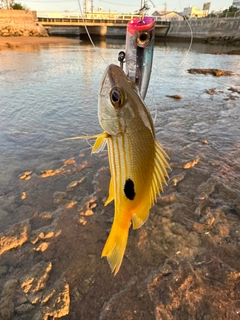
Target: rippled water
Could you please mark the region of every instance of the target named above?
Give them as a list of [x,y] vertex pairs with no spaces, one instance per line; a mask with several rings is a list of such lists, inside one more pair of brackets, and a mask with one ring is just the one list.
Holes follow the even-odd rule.
[[[0,51],[1,66],[0,75],[1,86],[0,91],[0,164],[1,176],[0,183],[2,191],[8,185],[14,182],[23,171],[29,170],[38,173],[42,170],[53,168],[62,160],[80,153],[90,148],[86,142],[72,141],[62,141],[62,139],[71,136],[96,133],[101,131],[97,116],[97,98],[100,81],[106,65],[105,63],[88,42],[82,42],[78,45],[53,45],[38,47],[30,47],[26,50],[16,51]],[[167,149],[177,150],[202,139],[208,139],[212,147],[218,150],[220,157],[227,157],[239,147],[240,128],[239,121],[239,94],[227,90],[233,86],[240,86],[240,56],[226,55],[214,55],[208,53],[222,51],[232,48],[211,46],[202,44],[194,44],[188,54],[188,44],[170,43],[158,43],[155,48],[152,76],[146,102],[156,120],[155,125],[158,138]],[[124,48],[124,42],[117,42],[109,41],[96,44],[100,53],[107,63],[117,63],[117,53]],[[200,75],[191,75],[186,70],[190,68],[217,68],[237,72],[233,77],[216,77]],[[174,100],[165,96],[176,94],[184,96],[182,100]],[[206,94],[205,89],[216,88],[216,95]]]

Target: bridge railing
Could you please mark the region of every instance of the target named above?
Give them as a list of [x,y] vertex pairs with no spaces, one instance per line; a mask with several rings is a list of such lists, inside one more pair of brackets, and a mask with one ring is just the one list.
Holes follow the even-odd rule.
[[[94,13],[89,13],[82,15],[81,13],[67,12],[37,12],[37,18],[41,19],[57,19],[62,20],[60,19],[73,20],[86,20],[84,21],[98,20],[99,22],[103,22],[107,20],[122,21],[127,21],[131,20],[136,17],[139,17],[139,15],[135,15],[125,14],[123,15],[109,12],[109,13],[102,14],[98,14],[98,12]],[[157,22],[159,22],[168,24],[169,22],[162,18],[158,16],[150,16]]]

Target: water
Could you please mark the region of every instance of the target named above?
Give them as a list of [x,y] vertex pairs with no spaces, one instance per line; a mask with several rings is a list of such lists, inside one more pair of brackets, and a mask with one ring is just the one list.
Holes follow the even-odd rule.
[[[240,170],[240,56],[214,55],[209,53],[229,50],[233,48],[194,44],[187,56],[188,44],[172,43],[156,43],[152,75],[146,102],[155,121],[156,135],[169,155],[172,169],[169,183],[162,196],[151,210],[148,220],[140,230],[131,231],[123,264],[117,277],[112,277],[106,261],[99,258],[112,221],[113,205],[103,206],[108,193],[109,174],[107,152],[91,155],[91,148],[86,141],[67,141],[62,139],[69,137],[101,132],[97,116],[98,89],[106,64],[87,41],[79,45],[54,45],[20,48],[15,51],[0,51],[0,234],[1,238],[0,289],[10,279],[19,279],[14,300],[14,307],[18,307],[29,295],[29,301],[37,294],[28,316],[32,319],[56,307],[56,302],[62,297],[60,288],[65,288],[65,281],[70,287],[70,315],[65,319],[113,319],[117,312],[122,315],[122,319],[153,319],[153,314],[159,319],[191,319],[202,318],[237,319],[240,309],[237,298],[239,294],[239,272],[240,196],[239,192]],[[101,54],[108,63],[117,63],[118,52],[124,49],[124,42],[109,41],[96,44]],[[31,283],[38,280],[31,274],[32,270],[39,270],[39,261],[44,266],[52,262],[49,282],[47,271],[41,270],[41,284],[45,281],[44,288],[34,284],[35,289],[26,295],[21,286],[22,282]],[[233,71],[236,75],[218,77],[188,74],[188,68],[216,68]],[[48,297],[50,291],[60,295],[40,304],[39,296]],[[175,100],[165,95],[181,95],[183,99]],[[28,170],[30,180],[20,178]],[[239,92],[232,92],[229,88],[236,88]],[[29,231],[24,239],[24,229]],[[15,314],[15,320],[23,316]],[[206,93],[213,88],[214,94]],[[19,241],[14,244],[14,235]],[[99,302],[92,306],[92,300]],[[33,291],[39,287],[41,292]],[[18,298],[21,293],[25,299]],[[2,305],[12,306],[10,302]]]
[[[78,143],[61,142],[63,138],[76,135],[91,134],[101,131],[97,117],[97,98],[100,81],[106,65],[96,53],[90,44],[86,43],[74,46],[59,46],[55,45],[37,50],[24,52],[12,51],[0,51],[1,65],[0,78],[1,84],[0,99],[1,103],[0,116],[0,163],[1,177],[0,184],[2,188],[16,178],[21,171],[28,170],[39,171],[55,161],[66,157],[70,154],[73,144],[77,149]],[[187,44],[160,44],[155,49],[152,77],[146,102],[151,110],[158,112],[156,127],[157,132],[162,132],[169,140],[172,149],[176,147],[171,143],[173,133],[182,136],[183,140],[190,131],[197,133],[209,131],[215,136],[224,129],[227,138],[235,140],[239,129],[239,111],[237,107],[239,100],[224,101],[228,86],[239,85],[238,75],[231,77],[217,77],[198,75],[191,75],[187,73],[187,69],[195,67],[200,68],[217,68],[231,70],[240,73],[240,56],[206,54],[207,51],[214,52],[223,49],[201,44],[194,45],[186,58]],[[124,42],[119,44],[99,43],[99,51],[108,63],[117,63],[117,53],[124,48]],[[203,92],[211,87],[225,92],[211,97]],[[165,96],[171,94],[180,94],[184,98],[180,101],[173,101]]]

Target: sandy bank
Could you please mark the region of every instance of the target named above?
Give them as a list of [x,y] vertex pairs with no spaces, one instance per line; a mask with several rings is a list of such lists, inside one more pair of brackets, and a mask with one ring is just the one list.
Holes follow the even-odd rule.
[[11,49],[11,50],[19,47],[28,45],[31,46],[39,45],[56,44],[62,43],[63,44],[69,44],[73,43],[77,44],[81,41],[79,39],[75,39],[60,37],[31,37],[23,36],[21,37],[0,37],[0,50],[5,49]]

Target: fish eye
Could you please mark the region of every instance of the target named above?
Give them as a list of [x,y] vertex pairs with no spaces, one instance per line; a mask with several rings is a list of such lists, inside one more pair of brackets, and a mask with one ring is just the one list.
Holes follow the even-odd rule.
[[137,44],[140,46],[144,46],[148,44],[150,40],[150,33],[148,32],[141,32],[143,33],[139,33],[139,36],[138,34],[136,41],[137,39]]
[[123,103],[123,94],[121,90],[119,88],[115,87],[110,91],[110,98],[112,105],[116,108],[120,108]]

